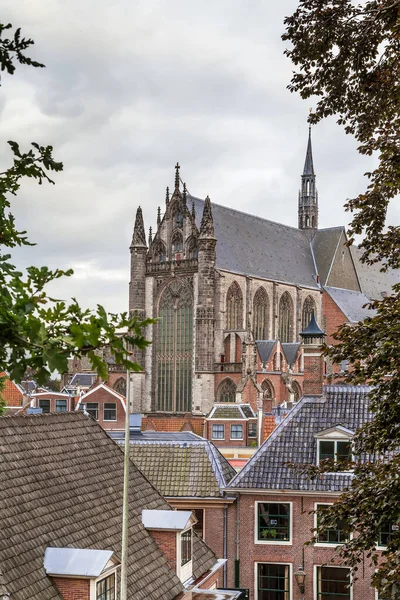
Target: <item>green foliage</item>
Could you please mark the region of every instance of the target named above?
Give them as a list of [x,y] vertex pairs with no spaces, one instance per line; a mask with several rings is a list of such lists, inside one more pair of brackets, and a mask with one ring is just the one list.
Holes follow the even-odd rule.
[[[377,156],[377,168],[366,175],[369,181],[366,191],[347,202],[346,209],[354,212],[349,234],[352,243],[355,235],[363,234],[363,261],[370,265],[380,260],[383,269],[400,267],[400,226],[385,227],[388,205],[400,193],[400,0],[371,0],[363,3],[346,0],[301,0],[293,16],[285,18],[286,30],[283,38],[293,44],[286,52],[296,67],[289,89],[300,93],[303,98],[318,96],[318,104],[308,120],[313,124],[333,114],[341,126],[358,141],[360,154]],[[340,557],[357,572],[358,564],[368,558],[378,569],[374,579],[381,599],[400,598],[400,535],[394,535],[383,554],[383,561],[378,561],[376,548],[380,527],[385,523],[400,524],[400,377],[398,368],[400,351],[400,284],[394,287],[392,296],[370,303],[376,314],[355,326],[343,326],[335,336],[338,345],[325,351],[336,364],[346,359],[354,365],[346,375],[347,382],[357,384],[367,381],[374,386],[370,395],[373,419],[357,432],[354,442],[354,461],[349,467],[355,471],[351,486],[320,520],[317,533],[326,531],[333,522],[346,521],[353,535],[338,551]],[[307,468],[309,476],[317,476],[325,471],[343,470],[343,466],[328,464],[318,468]]]
[[[32,369],[39,384],[44,383],[55,369],[61,373],[67,371],[67,362],[70,357],[86,355],[99,376],[107,378],[107,366],[104,360],[95,353],[96,349],[108,345],[116,363],[134,370],[140,370],[139,366],[130,360],[130,353],[126,347],[144,349],[148,343],[143,336],[143,328],[151,324],[151,320],[139,321],[135,315],[121,314],[108,314],[102,306],[98,305],[96,311],[83,310],[74,299],[69,303],[49,297],[46,292],[47,284],[61,277],[72,275],[72,270],[67,270],[29,267],[25,274],[18,272],[7,250],[14,247],[31,245],[24,231],[18,231],[12,214],[10,198],[17,195],[24,177],[36,180],[40,185],[44,182],[54,184],[50,174],[63,170],[63,164],[54,159],[52,146],[42,146],[34,142],[27,151],[22,151],[16,142],[8,141],[13,157],[13,164],[0,174],[0,290],[0,369],[8,372],[12,380],[20,381],[28,367]],[[21,30],[16,30],[13,39],[3,39],[2,34],[11,28],[10,24],[5,26],[0,24],[0,68],[13,75],[15,69],[14,58],[22,64],[38,67],[44,66],[27,57],[22,52],[34,42],[21,38]]]

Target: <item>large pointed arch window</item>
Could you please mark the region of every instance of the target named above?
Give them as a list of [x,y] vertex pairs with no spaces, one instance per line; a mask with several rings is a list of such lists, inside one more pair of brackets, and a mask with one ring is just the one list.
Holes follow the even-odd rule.
[[302,331],[304,331],[310,323],[313,313],[315,314],[315,303],[312,297],[308,296],[304,302],[302,312]]
[[267,293],[263,287],[260,287],[257,291],[254,297],[253,306],[253,328],[254,338],[257,340],[264,340],[268,339],[268,315],[269,305]]
[[163,292],[159,301],[156,348],[156,371],[157,375],[156,390],[156,410],[187,412],[191,410],[192,388],[193,327],[193,298],[192,291],[188,283],[182,280],[175,280],[168,285]]
[[183,252],[183,238],[181,232],[177,230],[175,230],[172,237],[172,254],[181,253]]
[[120,376],[114,384],[113,389],[117,392],[124,396],[126,396],[127,384],[126,379]]
[[284,292],[281,297],[279,304],[279,330],[278,335],[281,342],[286,343],[293,341],[293,332],[292,334],[293,326],[293,304],[290,296],[288,292]]
[[218,402],[235,402],[236,396],[236,385],[231,379],[227,378],[222,381],[219,386],[217,390],[217,396]]
[[238,329],[242,329],[243,325],[243,299],[241,290],[237,282],[233,282],[229,288],[227,293],[226,302],[226,329],[236,330]]

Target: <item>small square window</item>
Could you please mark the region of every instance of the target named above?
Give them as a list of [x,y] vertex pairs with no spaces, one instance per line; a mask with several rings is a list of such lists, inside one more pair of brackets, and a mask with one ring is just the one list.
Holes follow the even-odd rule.
[[56,399],[55,408],[55,412],[66,412],[67,410],[67,400],[65,399]]
[[273,542],[290,542],[290,503],[266,503],[260,502],[256,504],[257,508],[257,537],[258,541]]
[[248,423],[248,437],[251,438],[256,438],[257,436],[257,424],[255,423]]
[[243,438],[243,426],[242,424],[238,424],[236,425],[231,425],[231,430],[230,439],[235,439],[242,440]]
[[[329,528],[322,533],[318,535],[318,543],[327,544],[338,545],[347,542],[349,538],[349,533],[347,529],[347,525],[345,521],[339,521],[335,527]],[[317,510],[317,523],[318,525],[320,514],[328,509],[328,505],[321,504],[317,504],[316,508]]]
[[220,439],[223,440],[225,436],[225,426],[222,424],[213,424],[212,427],[212,439],[216,439],[216,440]]
[[395,534],[399,532],[399,526],[387,520],[380,528],[379,534],[378,545],[384,548],[390,542]]
[[116,421],[117,419],[117,414],[116,403],[105,403],[104,406],[104,421]]
[[96,583],[96,600],[116,600],[115,585],[115,573],[114,573]]
[[319,440],[319,462],[326,460],[332,460],[337,464],[344,463],[351,460],[351,440],[342,441],[338,440]]
[[39,408],[41,408],[43,413],[50,413],[50,399],[40,399],[39,402]]
[[336,598],[344,600],[350,600],[351,596],[350,583],[350,569],[346,568],[336,567],[321,566],[317,568],[317,600],[332,600],[332,598]]
[[87,403],[86,406],[86,412],[93,418],[97,421],[98,419],[98,403]]

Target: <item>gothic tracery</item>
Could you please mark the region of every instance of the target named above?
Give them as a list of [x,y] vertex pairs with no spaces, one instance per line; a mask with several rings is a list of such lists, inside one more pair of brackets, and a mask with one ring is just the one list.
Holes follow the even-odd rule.
[[243,328],[243,300],[242,293],[240,287],[236,281],[231,284],[228,290],[226,298],[226,329],[230,329],[235,330]]
[[284,292],[281,297],[279,304],[279,328],[278,335],[281,342],[284,343],[293,342],[293,332],[292,334],[293,327],[293,305],[292,300],[288,292]]
[[236,386],[234,382],[229,378],[227,378],[222,381],[218,387],[217,392],[217,398],[218,402],[235,402],[236,396]]
[[257,340],[264,340],[268,339],[268,313],[269,307],[268,296],[264,288],[260,287],[257,291],[254,297],[253,306],[253,328],[254,338]]
[[312,297],[308,296],[304,302],[303,304],[302,315],[302,331],[304,331],[310,323],[313,313],[315,313],[315,303]]

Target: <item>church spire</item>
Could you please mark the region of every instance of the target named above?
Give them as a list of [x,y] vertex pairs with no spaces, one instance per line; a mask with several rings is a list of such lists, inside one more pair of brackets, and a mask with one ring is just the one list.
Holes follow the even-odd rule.
[[207,239],[215,239],[214,230],[213,218],[212,214],[211,201],[208,195],[205,200],[205,201],[201,223],[200,228],[200,238]]
[[180,172],[179,174],[180,166],[178,162],[177,163],[175,167],[175,192],[179,192],[180,188]]
[[298,228],[307,231],[311,233],[318,229],[318,193],[316,187],[316,179],[313,162],[311,136],[311,127],[309,127],[309,132],[306,155],[303,172],[301,179],[301,189],[299,193],[298,220]]
[[144,226],[143,216],[141,207],[139,206],[137,210],[134,228],[131,247],[147,247],[146,240],[146,236]]

